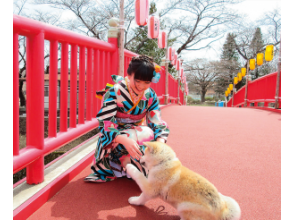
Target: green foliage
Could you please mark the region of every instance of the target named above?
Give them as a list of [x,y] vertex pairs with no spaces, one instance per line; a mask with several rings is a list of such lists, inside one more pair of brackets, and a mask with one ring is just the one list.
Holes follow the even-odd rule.
[[235,46],[235,39],[236,35],[229,33],[227,36],[226,41],[223,46],[221,58],[223,60],[231,61],[232,60],[238,61],[238,58],[239,56]]
[[229,85],[228,80],[223,77],[218,77],[215,81],[214,91],[218,94],[224,94],[224,93],[226,90],[228,86]]
[[236,44],[235,40],[236,36],[235,34],[229,33],[223,46],[221,57],[219,70],[222,74],[219,75],[215,80],[214,86],[214,90],[217,94],[221,94],[223,95],[229,85],[229,84],[233,82],[233,75],[237,73],[236,72],[240,65],[238,61],[239,59],[239,55],[237,50],[236,49]]
[[205,97],[205,101],[215,101],[215,98],[213,97]]
[[[250,46],[252,57],[256,57],[257,53],[259,53],[263,52],[264,46],[264,41],[262,37],[261,29],[259,28],[260,27],[256,28],[253,38],[250,44]],[[256,66],[256,69],[253,71],[251,71],[252,78],[253,80],[259,78],[259,77],[270,73],[271,71],[270,65],[266,62],[264,62],[262,66]]]
[[194,105],[199,104],[202,102],[199,100],[194,100],[192,97],[188,96],[187,99],[187,104],[190,105]]
[[251,52],[253,57],[255,57],[257,53],[261,52],[264,46],[264,42],[262,38],[262,36],[261,29],[258,27],[255,32],[252,40],[250,44],[250,46]]

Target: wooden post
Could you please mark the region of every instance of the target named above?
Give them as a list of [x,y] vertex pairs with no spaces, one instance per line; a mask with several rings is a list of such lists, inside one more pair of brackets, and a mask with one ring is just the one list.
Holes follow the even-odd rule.
[[181,69],[183,61],[183,59],[180,59],[180,63],[178,73],[178,81],[177,79],[178,83],[178,89],[177,100],[177,104],[180,104],[180,83]]
[[180,72],[180,68],[178,71],[177,84],[177,88],[178,86],[177,91],[177,104],[179,104],[180,96],[179,98],[180,84],[180,76],[179,78]]
[[234,77],[234,73],[233,76],[233,89],[232,93],[233,91],[232,96],[232,106],[230,107],[233,107],[234,101],[234,92],[235,88]]
[[278,109],[279,107],[279,91],[280,87],[279,89],[280,84],[281,68],[281,42],[280,44],[280,52],[279,56],[278,65],[277,77],[276,86],[275,101],[275,109]]
[[120,0],[120,28],[119,45],[119,75],[123,77],[124,77],[124,27],[124,0]]
[[[111,75],[120,75],[120,64],[119,62],[120,58],[118,46],[119,36],[119,27],[118,29],[119,23],[119,19],[114,17],[112,17],[108,22],[109,26],[108,33],[108,42],[114,45],[115,45],[116,49],[111,55],[111,60],[112,70]],[[102,63],[101,64],[102,66]]]
[[168,93],[168,74],[169,76],[168,69],[168,48],[166,45],[165,55],[166,59],[165,60],[165,97],[164,102],[166,106],[168,103],[168,98],[169,94]]
[[249,73],[249,60],[247,60],[247,62],[246,66],[247,64],[246,69],[247,67],[246,74],[246,81],[245,92],[244,107],[247,107],[247,99],[248,87]]

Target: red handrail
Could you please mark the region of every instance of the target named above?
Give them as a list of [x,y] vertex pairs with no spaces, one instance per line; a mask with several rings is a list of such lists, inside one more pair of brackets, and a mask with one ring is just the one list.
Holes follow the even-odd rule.
[[[40,22],[16,15],[13,15],[13,22],[13,101],[14,105],[13,110],[13,123],[14,127],[13,134],[13,174],[26,167],[27,169],[27,183],[32,184],[37,184],[43,181],[44,177],[44,156],[97,127],[98,123],[95,117],[101,104],[95,97],[95,91],[103,89],[106,83],[112,82],[110,75],[118,73],[118,51],[116,38],[110,38],[105,42]],[[27,75],[26,79],[27,85],[27,104],[26,108],[27,118],[27,140],[26,147],[19,151],[19,97],[18,90],[19,82],[18,39],[19,35],[27,37]],[[49,98],[49,126],[48,137],[44,139],[44,40],[50,41]],[[57,108],[58,96],[57,92],[58,80],[58,43],[61,43],[61,74],[60,79],[61,83],[60,98],[60,128],[57,133]],[[152,85],[160,100],[163,105],[163,99],[165,83],[165,70],[163,69],[160,83]],[[177,90],[178,82],[169,74],[169,98],[175,102],[177,99]],[[125,49],[125,75],[129,63],[132,57],[138,55]],[[183,103],[182,91],[180,91],[180,102]],[[70,64],[68,55],[69,47],[71,52],[70,57]],[[68,91],[68,85],[70,85],[70,91]],[[78,123],[77,120],[77,111],[78,113]],[[70,75],[67,73],[70,69]]]
[[[259,102],[263,102],[264,104],[262,108],[269,109],[268,104],[270,103],[274,103],[275,101],[276,88],[277,80],[277,72],[275,72],[261,77],[253,81],[249,81],[248,83],[247,106],[250,107],[259,108],[258,105]],[[234,100],[233,107],[242,107],[244,106],[245,98],[245,86],[242,87],[242,88],[237,91],[234,95]],[[280,109],[281,107],[281,76],[280,78],[279,85],[280,90],[279,91],[279,97],[278,95]],[[228,107],[232,107],[232,98],[228,101],[227,105]]]

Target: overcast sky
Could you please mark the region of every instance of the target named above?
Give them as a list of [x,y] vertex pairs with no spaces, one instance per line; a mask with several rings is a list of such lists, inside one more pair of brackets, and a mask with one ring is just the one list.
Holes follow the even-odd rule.
[[[244,2],[238,4],[230,7],[240,14],[244,14],[248,16],[248,21],[253,22],[259,19],[263,14],[276,8],[281,9],[281,0],[244,0]],[[212,49],[197,51],[182,51],[181,56],[186,61],[191,59],[198,58],[206,58],[210,60],[218,60],[220,56],[221,50],[226,38],[226,33],[222,39],[211,44]],[[68,10],[66,11],[62,11],[62,15],[61,19],[75,18],[74,13]],[[34,8],[42,10],[50,10],[50,7],[45,7],[42,5],[33,5],[27,4],[26,6],[29,10]],[[157,7],[159,10],[166,5],[158,3]],[[100,3],[102,7],[103,1],[99,0],[92,0]],[[198,48],[205,45],[197,45]],[[176,50],[178,48],[175,46]],[[135,27],[135,21],[134,24]]]
[[[247,15],[250,22],[253,22],[259,19],[265,13],[269,11],[271,11],[277,8],[281,9],[281,0],[245,0],[245,1],[236,5],[232,6],[232,8],[236,10],[236,12],[240,13],[245,14]],[[224,38],[212,44],[213,49],[197,51],[194,52],[192,57],[203,58],[203,57],[209,59],[214,60],[218,60],[221,54],[221,50],[223,45],[225,41],[226,36],[225,34]],[[187,55],[183,58],[185,59],[189,59]],[[189,57],[191,57],[190,53]]]

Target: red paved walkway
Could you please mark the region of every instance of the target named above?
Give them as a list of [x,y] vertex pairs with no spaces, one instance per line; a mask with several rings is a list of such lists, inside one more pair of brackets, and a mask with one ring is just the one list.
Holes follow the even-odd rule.
[[[232,108],[202,107],[172,106],[162,110],[163,118],[169,124],[171,132],[168,142],[173,148],[184,165],[201,174],[212,182],[222,194],[235,198],[240,204],[243,220],[277,220],[281,218],[281,114],[261,110]],[[56,195],[52,198],[28,219],[33,220],[60,219],[83,220],[105,220],[141,219],[156,220],[179,220],[175,210],[169,205],[158,199],[147,202],[146,206],[136,207],[128,204],[127,199],[132,196],[140,194],[140,190],[132,180],[120,179],[105,184],[84,183],[82,179],[90,173],[90,169],[88,168],[83,171]],[[166,208],[163,212],[156,209],[162,205]]]

